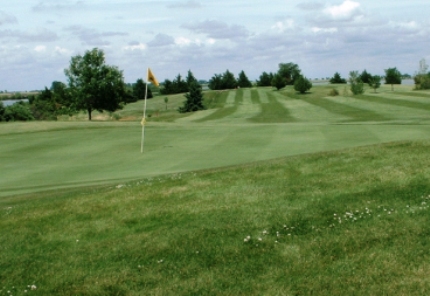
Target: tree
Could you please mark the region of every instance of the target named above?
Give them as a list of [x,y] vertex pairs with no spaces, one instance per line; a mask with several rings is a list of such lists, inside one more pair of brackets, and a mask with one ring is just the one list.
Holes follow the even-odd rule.
[[271,86],[271,84],[273,77],[273,73],[269,73],[263,72],[260,76],[258,82],[257,80],[257,85],[262,87],[267,86]]
[[43,91],[33,99],[31,100],[30,109],[33,117],[37,120],[57,120],[58,111],[62,105],[56,103],[55,100],[53,91],[45,87]]
[[392,91],[394,90],[393,85],[396,84],[401,84],[402,75],[396,67],[392,68],[389,68],[385,70],[385,83],[387,84],[391,84],[391,87]]
[[[413,77],[415,85],[415,89],[418,90],[423,90],[430,89],[430,72],[427,72],[427,71],[429,67],[427,64],[425,59],[424,58],[419,61],[419,69],[416,75]],[[403,77],[405,77],[406,76],[404,73]]]
[[141,79],[139,78],[132,86],[132,93],[136,100],[144,100],[145,98],[145,93],[147,90],[147,99],[153,98],[153,96],[151,90],[146,88],[147,86],[145,82]]
[[185,80],[187,84],[187,91],[189,90],[189,86],[193,83],[198,83],[197,79],[195,77],[191,71],[192,70],[188,70],[187,76]]
[[333,84],[345,84],[347,83],[346,79],[342,78],[341,77],[339,73],[337,71],[331,79],[330,78],[330,83]]
[[285,79],[287,85],[294,85],[295,80],[301,75],[301,70],[300,70],[298,65],[293,63],[281,63],[279,64],[278,75],[279,75]]
[[210,80],[208,85],[210,89],[214,90],[233,89],[237,87],[237,82],[233,74],[228,70],[226,70],[226,72],[222,74],[215,74]]
[[303,94],[311,88],[312,88],[312,83],[305,77],[301,75],[295,80],[294,87],[294,89],[302,94]]
[[218,74],[216,74],[209,80],[208,87],[212,90],[221,90],[222,88],[222,75]]
[[363,94],[364,92],[364,86],[363,82],[362,82],[359,74],[358,71],[351,71],[350,74],[349,81],[351,90],[354,95]]
[[68,103],[69,106],[73,106],[76,110],[86,110],[88,113],[88,119],[91,120],[91,114],[94,109],[100,112],[107,111],[113,112],[122,108],[122,105],[125,100],[126,91],[122,72],[117,67],[106,65],[103,51],[95,48],[90,51],[86,51],[84,56],[78,55],[71,58],[69,69],[65,69],[65,74],[68,78],[68,82],[71,93],[71,99]]
[[377,75],[376,75],[369,77],[369,81],[368,83],[371,88],[373,88],[375,93],[376,93],[376,89],[380,87],[381,83],[381,77]]
[[252,87],[252,83],[251,83],[243,70],[242,70],[239,74],[237,82],[237,85],[242,88],[247,88]]
[[225,70],[227,71],[222,75],[222,81],[223,89],[233,89],[237,87],[237,83],[236,79],[233,74],[229,70]]
[[19,102],[12,105],[5,107],[5,108],[3,116],[4,121],[25,121],[34,120],[34,118],[29,107],[29,103]]
[[359,75],[361,76],[359,76],[362,82],[366,84],[369,84],[369,82],[372,78],[373,76],[365,70],[363,70],[363,72]]
[[278,90],[279,90],[283,88],[287,85],[285,78],[278,74],[275,74],[272,79],[271,84],[274,87]]
[[177,110],[181,113],[192,112],[200,110],[204,110],[205,108],[203,104],[203,96],[201,87],[197,82],[193,82],[189,87],[189,93],[185,94],[185,98],[187,99],[184,103],[184,105]]

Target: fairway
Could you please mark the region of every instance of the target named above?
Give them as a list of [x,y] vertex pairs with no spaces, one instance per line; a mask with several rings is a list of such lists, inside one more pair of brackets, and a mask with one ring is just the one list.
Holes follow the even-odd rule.
[[[146,125],[144,154],[140,153],[141,128],[140,123],[142,102],[131,104],[117,114],[128,120],[87,122],[84,115],[74,121],[6,123],[0,125],[0,168],[2,175],[0,180],[1,196],[63,188],[107,184],[117,184],[131,180],[166,174],[199,170],[247,163],[294,155],[403,140],[430,139],[430,92],[412,92],[412,86],[397,86],[397,91],[391,92],[390,87],[383,86],[376,94],[369,90],[362,96],[347,96],[327,97],[332,86],[314,86],[311,93],[299,96],[290,87],[279,92],[269,88],[245,89],[206,93],[206,98],[210,98],[208,110],[178,116],[174,110],[184,102],[183,95],[170,96],[167,112],[162,96],[148,101],[149,114],[153,114]],[[341,94],[344,86],[336,86]]]

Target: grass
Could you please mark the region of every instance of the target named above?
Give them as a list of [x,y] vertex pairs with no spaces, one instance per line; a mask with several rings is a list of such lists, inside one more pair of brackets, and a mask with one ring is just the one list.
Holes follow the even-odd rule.
[[[428,104],[424,102],[408,101],[407,97],[401,100],[409,102],[407,106],[396,97],[388,108],[381,101],[387,102],[386,95],[392,93],[383,89],[375,95],[368,96],[326,98],[331,85],[312,88],[312,94],[298,95],[289,89],[279,92],[266,88],[242,89],[239,93],[235,91],[204,92],[208,110],[187,114],[180,114],[174,109],[183,104],[183,95],[169,96],[168,109],[165,110],[164,96],[148,100],[148,114],[158,114],[149,117],[146,130],[145,153],[140,155],[142,102],[130,104],[118,112],[120,120],[98,118],[93,122],[86,121],[86,115],[82,114],[72,120],[61,120],[57,122],[6,123],[0,124],[0,169],[6,173],[0,180],[0,196],[85,185],[97,185],[171,173],[240,164],[285,156],[395,141],[428,138],[430,133],[427,127],[430,118],[426,115]],[[412,105],[423,108],[413,111]]]
[[424,98],[418,102],[414,92],[403,86],[391,93],[390,86],[382,86],[378,93],[367,92],[362,96],[349,96],[338,85],[341,96],[333,98],[327,94],[334,86],[315,86],[310,94],[298,95],[288,88],[279,92],[266,88],[241,89],[237,91],[205,92],[207,110],[190,114],[180,114],[175,111],[183,102],[183,95],[169,96],[167,111],[163,96],[148,100],[148,121],[144,154],[140,154],[142,102],[128,105],[118,113],[119,121],[99,113],[95,122],[87,122],[85,114],[55,122],[7,123],[0,124],[0,169],[3,173],[0,182],[0,295],[191,295],[212,294],[241,295],[425,295],[430,288],[428,247],[430,243],[429,211],[430,195],[430,138],[428,105]]
[[429,140],[373,146],[285,158],[228,168],[161,176],[110,186],[83,190],[61,191],[4,199],[1,203],[0,270],[1,296],[8,290],[19,296],[30,285],[37,285],[34,295],[110,295],[229,294],[342,295],[346,294],[365,295],[423,295],[430,287],[428,247],[430,243],[429,213],[430,185]]

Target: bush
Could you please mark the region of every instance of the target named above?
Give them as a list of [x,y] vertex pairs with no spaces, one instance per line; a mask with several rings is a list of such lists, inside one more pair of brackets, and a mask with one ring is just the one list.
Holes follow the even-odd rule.
[[350,77],[349,79],[351,92],[355,95],[362,94],[364,93],[364,84],[361,79],[358,73],[358,71],[351,71],[350,73]]
[[428,74],[421,74],[417,75],[414,77],[415,87],[416,90],[423,90],[430,89],[430,73]]
[[339,91],[338,90],[333,88],[332,91],[331,89],[328,95],[331,96],[338,96],[339,95]]
[[307,91],[312,88],[312,83],[306,78],[301,75],[296,79],[296,80],[294,83],[294,89],[302,94],[303,94]]
[[24,103],[20,102],[21,103],[16,103],[12,105],[5,108],[3,117],[4,121],[25,121],[34,120],[34,118],[30,110],[29,105],[28,103]]

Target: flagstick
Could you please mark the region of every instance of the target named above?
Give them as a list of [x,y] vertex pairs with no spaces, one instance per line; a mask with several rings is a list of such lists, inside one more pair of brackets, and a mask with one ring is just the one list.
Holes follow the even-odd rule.
[[[144,141],[145,132],[146,116],[146,110],[147,96],[148,84],[148,80],[146,83],[145,93],[144,108],[143,110],[142,129],[141,149],[141,153],[143,153]],[[149,69],[148,67],[147,73],[147,77],[148,77]]]

